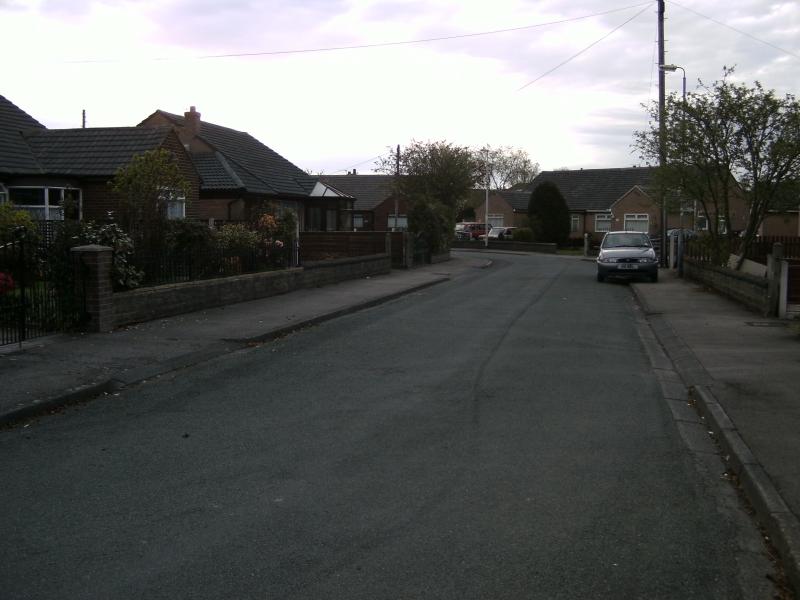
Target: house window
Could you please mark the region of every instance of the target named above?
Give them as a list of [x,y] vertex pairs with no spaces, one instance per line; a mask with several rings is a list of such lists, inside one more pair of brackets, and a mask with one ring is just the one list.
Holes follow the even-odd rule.
[[0,182],[0,204],[7,202],[8,198],[8,195],[7,190],[4,185]]
[[708,231],[708,218],[704,215],[698,215],[696,218],[695,229],[699,231]]
[[570,233],[580,233],[580,215],[576,214],[572,214],[570,217]]
[[649,214],[624,214],[624,231],[632,231],[645,233],[649,232]]
[[406,215],[398,215],[390,214],[387,218],[387,224],[389,229],[407,230],[408,226],[407,217]]
[[80,218],[81,202],[81,190],[74,188],[46,187],[9,187],[0,199],[7,198],[16,208],[26,211],[36,220],[64,220],[65,214],[69,218]]
[[723,235],[727,234],[728,229],[727,224],[727,222],[724,216],[719,216],[718,219],[718,234]]
[[169,189],[163,189],[160,194],[160,200],[162,203],[166,203],[166,217],[171,220],[182,219],[186,217],[186,196],[177,190]]
[[488,217],[488,224],[494,227],[500,227],[504,226],[504,214],[492,214],[490,213]]
[[356,229],[360,229],[364,227],[364,219],[363,215],[359,214],[354,214],[353,217],[353,228]]
[[326,218],[325,231],[337,231],[337,209],[326,209]]
[[612,215],[609,213],[604,214],[595,214],[595,232],[607,232],[611,230]]

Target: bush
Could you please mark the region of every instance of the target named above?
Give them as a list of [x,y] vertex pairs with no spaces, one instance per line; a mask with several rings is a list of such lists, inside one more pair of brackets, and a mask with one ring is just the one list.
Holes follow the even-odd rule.
[[167,221],[165,228],[165,239],[167,250],[171,253],[176,253],[200,255],[206,254],[208,250],[214,247],[215,243],[214,233],[206,224],[179,219]]
[[516,242],[533,242],[533,231],[529,228],[518,228],[513,231],[512,240]]
[[111,247],[113,249],[112,280],[116,289],[129,289],[138,287],[143,278],[144,273],[130,264],[134,248],[133,240],[127,235],[118,224],[98,224],[91,222],[65,222],[58,228],[52,244],[48,266],[51,272],[51,277],[55,280],[71,281],[72,275],[71,271],[72,267],[69,261],[69,249],[77,246],[93,244]]
[[14,231],[20,228],[25,228],[30,235],[35,235],[36,231],[35,223],[29,213],[23,210],[15,209],[10,203],[0,203],[0,239],[6,238],[10,238]]
[[228,255],[239,255],[252,253],[259,246],[259,235],[256,231],[252,231],[242,224],[225,224],[216,234],[216,240],[219,247]]

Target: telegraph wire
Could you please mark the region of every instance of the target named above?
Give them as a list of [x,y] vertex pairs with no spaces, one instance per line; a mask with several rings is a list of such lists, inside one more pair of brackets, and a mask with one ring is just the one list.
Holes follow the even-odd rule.
[[644,8],[615,28],[597,40],[593,42],[575,54],[521,87],[515,91],[518,92],[537,82],[543,78],[564,66],[596,45],[603,41],[617,31],[644,13],[652,4],[648,2]]
[[729,29],[746,37],[784,53],[797,59],[800,59],[800,55],[799,55],[746,32],[716,19],[701,13],[672,0],[668,0],[670,4],[678,7],[710,21],[721,26]]
[[[643,6],[649,6],[653,3],[649,1],[628,6],[565,19],[517,27],[478,32],[456,35],[366,44],[324,47],[288,50],[262,51],[208,55],[203,55],[191,57],[159,57],[146,59],[150,61],[195,60],[203,60],[246,57],[273,56],[328,52],[409,45],[471,38],[520,31],[567,23],[620,12]],[[124,62],[120,59],[80,59],[76,60],[61,61],[66,64],[109,63]]]

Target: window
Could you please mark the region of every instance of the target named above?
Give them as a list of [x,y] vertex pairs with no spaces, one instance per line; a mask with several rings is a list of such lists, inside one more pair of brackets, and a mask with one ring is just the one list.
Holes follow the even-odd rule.
[[326,209],[326,216],[325,231],[337,231],[337,209]]
[[704,215],[698,215],[696,218],[695,229],[699,231],[708,231],[708,218]]
[[0,182],[0,205],[8,200],[8,195],[7,190],[4,185]]
[[160,199],[162,202],[166,202],[166,210],[167,218],[171,220],[180,219],[184,219],[186,216],[186,199],[185,195],[180,193],[176,190],[168,189],[163,189],[161,192]]
[[580,224],[580,215],[576,214],[572,214],[570,217],[570,233],[579,233],[581,229]]
[[595,232],[607,232],[611,230],[612,215],[608,213],[603,214],[595,214]]
[[387,224],[389,229],[405,230],[408,228],[407,215],[398,215],[390,214],[387,218]]
[[490,213],[488,217],[488,224],[494,227],[500,227],[504,226],[504,214],[492,214]]
[[719,216],[718,219],[718,234],[723,235],[727,234],[728,229],[727,224],[727,222],[724,216]]
[[649,231],[649,214],[624,214],[624,231],[633,231],[645,233]]
[[360,229],[364,227],[364,219],[363,215],[359,214],[355,214],[354,216],[353,214],[353,228],[356,229]]
[[64,220],[66,214],[70,218],[80,218],[81,202],[81,190],[76,188],[46,187],[9,187],[5,193],[0,187],[0,201],[5,199],[11,202],[16,208],[27,211],[35,220]]

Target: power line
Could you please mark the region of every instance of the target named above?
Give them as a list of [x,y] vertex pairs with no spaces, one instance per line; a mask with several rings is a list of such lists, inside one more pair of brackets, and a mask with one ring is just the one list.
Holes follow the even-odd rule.
[[753,40],[777,50],[795,58],[800,59],[800,55],[792,52],[755,36],[725,23],[711,17],[698,12],[692,9],[670,0],[669,3],[694,14],[733,31]]
[[[151,58],[150,61],[194,60],[202,60],[247,57],[288,55],[374,48],[409,45],[454,40],[493,35],[544,27],[582,20],[628,10],[645,5],[651,5],[650,1],[628,6],[565,19],[517,27],[455,35],[407,40],[382,42],[367,44],[325,47],[288,50],[262,51],[197,56],[184,58],[168,57]],[[118,59],[83,59],[79,60],[62,61],[67,64],[108,63],[123,62]]]
[[621,24],[613,29],[602,37],[592,43],[570,57],[526,84],[516,90],[518,92],[533,84],[567,64],[593,47],[603,41],[617,31],[635,19],[646,11],[650,6],[652,4],[648,2],[646,6],[641,10]]
[[340,169],[333,172],[336,173],[343,171],[348,171],[362,165],[376,160],[385,156],[386,156],[387,152],[382,154],[378,155],[360,162],[345,169]]

